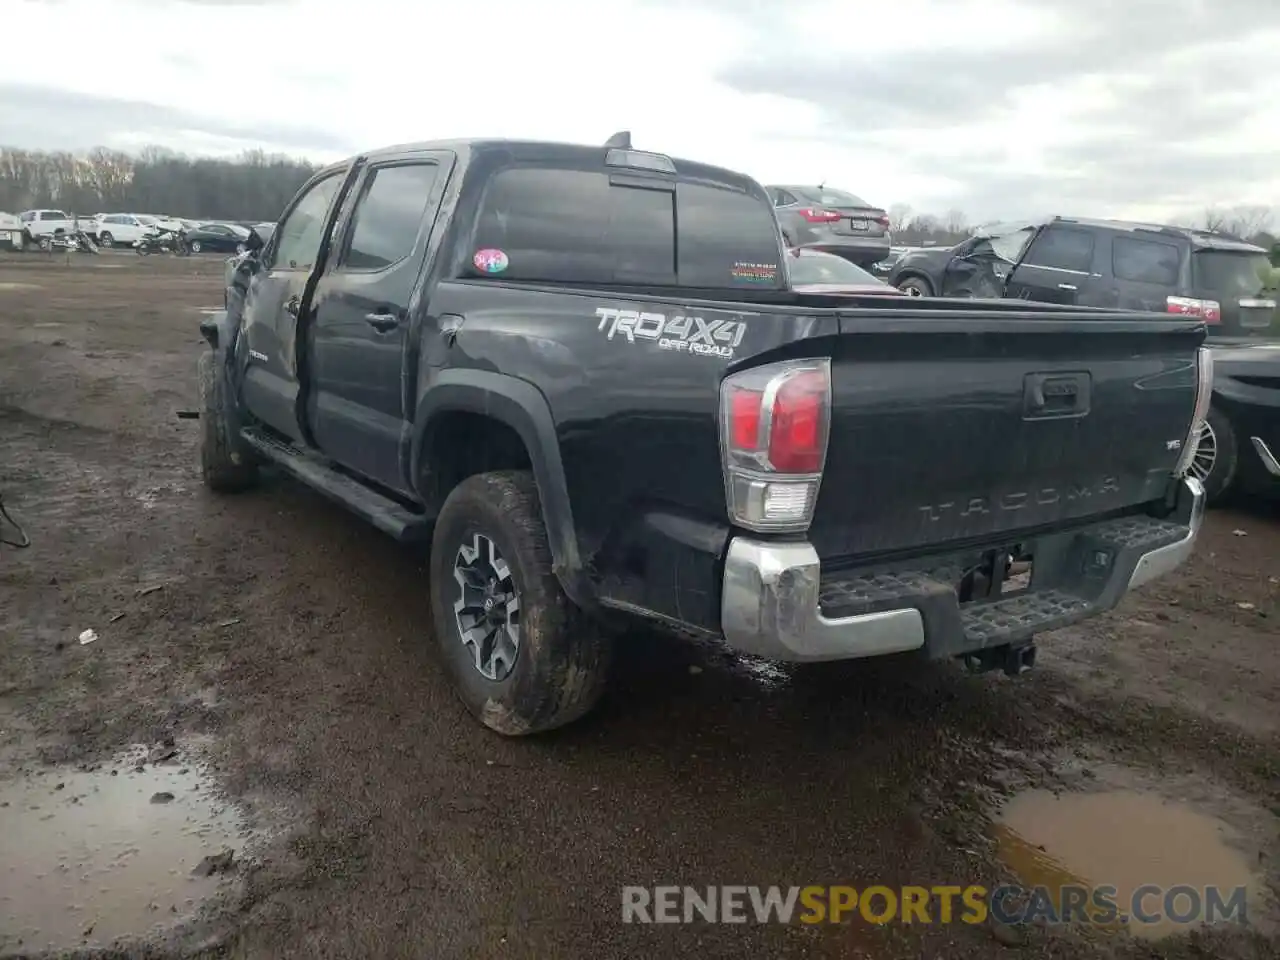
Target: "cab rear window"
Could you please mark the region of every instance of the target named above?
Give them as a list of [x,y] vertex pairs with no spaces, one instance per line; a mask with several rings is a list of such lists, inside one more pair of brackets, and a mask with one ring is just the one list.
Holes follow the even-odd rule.
[[614,284],[643,284],[732,289],[785,289],[785,275],[779,264],[780,239],[773,213],[767,201],[728,187],[635,175],[613,176],[605,172],[556,168],[516,167],[497,172],[485,188],[471,256],[464,261],[467,274],[514,280]]

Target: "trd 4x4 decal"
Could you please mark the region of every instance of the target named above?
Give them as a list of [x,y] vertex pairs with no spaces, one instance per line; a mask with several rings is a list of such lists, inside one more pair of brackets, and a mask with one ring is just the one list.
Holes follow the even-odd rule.
[[607,331],[607,339],[611,340],[621,334],[630,344],[639,340],[655,342],[660,349],[691,354],[732,359],[735,349],[740,345],[746,330],[744,322],[719,319],[706,320],[701,317],[601,307],[594,312],[599,319],[598,331]]

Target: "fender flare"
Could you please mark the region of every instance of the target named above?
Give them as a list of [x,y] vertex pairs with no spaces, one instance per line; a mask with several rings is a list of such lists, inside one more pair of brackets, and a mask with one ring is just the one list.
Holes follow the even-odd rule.
[[509,375],[464,368],[450,368],[438,372],[419,400],[414,419],[415,427],[409,449],[410,482],[417,487],[426,454],[423,446],[436,416],[457,411],[487,416],[514,429],[524,443],[534,473],[553,562],[553,570],[569,598],[582,608],[591,604],[594,594],[584,576],[558,437],[549,404],[542,393],[530,383]]
[[239,431],[245,420],[239,387],[239,374],[243,370],[236,367],[239,342],[239,320],[233,320],[229,312],[224,310],[209,314],[200,321],[199,328],[202,337],[209,345],[213,353],[215,366],[215,375],[222,378],[227,404],[223,411],[231,444],[243,446]]

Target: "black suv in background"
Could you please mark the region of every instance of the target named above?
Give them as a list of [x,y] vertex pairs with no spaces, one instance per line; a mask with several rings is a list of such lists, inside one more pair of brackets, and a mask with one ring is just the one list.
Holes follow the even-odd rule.
[[1185,228],[1109,220],[1057,217],[1047,221],[1014,223],[982,229],[955,247],[911,251],[893,265],[887,281],[916,296],[1007,297],[1054,303],[1203,317],[1213,337],[1268,336],[1276,316],[1275,292],[1269,288],[1272,268],[1265,249],[1213,233]]

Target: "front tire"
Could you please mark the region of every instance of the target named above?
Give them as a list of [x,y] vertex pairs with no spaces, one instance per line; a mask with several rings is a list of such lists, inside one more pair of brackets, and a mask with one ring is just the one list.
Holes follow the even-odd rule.
[[904,279],[899,282],[897,287],[909,296],[916,297],[930,297],[934,296],[931,284],[926,280],[922,278],[913,276]]
[[190,242],[189,247],[192,254],[200,254],[202,247],[200,240],[194,240]]
[[1203,428],[1196,442],[1196,449],[1188,471],[1189,475],[1200,480],[1204,487],[1207,505],[1219,503],[1231,492],[1237,476],[1239,461],[1237,436],[1229,418],[1218,408],[1211,406]]
[[595,706],[604,690],[610,661],[608,637],[590,623],[565,595],[554,573],[537,487],[529,471],[497,471],[468,477],[449,494],[435,524],[430,565],[430,590],[436,636],[454,688],[467,710],[489,729],[506,736],[522,736],[559,728],[585,715]]
[[200,356],[198,364],[201,434],[200,452],[202,479],[205,485],[215,492],[228,493],[242,491],[254,485],[258,478],[258,462],[256,457],[232,436],[234,423],[229,414],[223,381],[218,371],[215,353],[207,350]]

